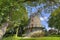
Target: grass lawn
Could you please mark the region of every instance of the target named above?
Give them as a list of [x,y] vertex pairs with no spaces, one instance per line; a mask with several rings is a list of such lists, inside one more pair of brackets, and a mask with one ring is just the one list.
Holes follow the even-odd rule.
[[7,37],[5,38],[4,36],[3,40],[60,40],[60,37],[45,37],[33,38],[25,38],[21,37],[11,36],[12,37]]

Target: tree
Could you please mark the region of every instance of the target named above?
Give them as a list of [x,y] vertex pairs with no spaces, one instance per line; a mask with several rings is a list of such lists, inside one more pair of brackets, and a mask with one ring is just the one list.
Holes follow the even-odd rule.
[[[20,24],[23,24],[24,25],[27,22],[28,19],[27,19],[27,16],[26,15],[27,15],[27,13],[25,7],[24,7],[24,3],[26,3],[27,5],[29,5],[29,6],[37,6],[37,4],[41,4],[41,3],[44,3],[45,4],[46,3],[46,5],[45,6],[47,7],[47,6],[51,6],[51,4],[49,4],[53,2],[53,3],[58,3],[58,2],[56,2],[56,0],[52,1],[51,0],[39,0],[37,1],[37,0],[33,0],[33,1],[32,0],[0,0],[0,24],[2,28],[2,25],[4,25],[3,28],[6,26],[5,30],[8,27],[8,25],[13,25],[14,27],[19,26]],[[36,3],[33,3],[33,2],[36,2]],[[2,30],[1,31],[3,32]],[[4,34],[2,35],[3,36]],[[48,3],[48,2],[50,2]],[[48,5],[46,6],[46,5]],[[7,25],[7,24],[9,24]],[[45,7],[44,7],[45,8]],[[4,31],[5,32],[5,31]]]
[[[25,25],[27,22],[28,21],[28,15],[27,15],[27,12],[23,3],[20,3],[18,1],[15,0],[0,0],[0,27],[1,29],[0,29],[0,40],[5,33],[8,26],[8,28],[12,27],[12,26],[9,25],[13,25],[13,27],[15,27],[20,25]],[[4,29],[5,31],[3,31]],[[23,22],[22,22],[23,21]],[[10,26],[10,27],[9,27]]]
[[51,26],[53,29],[53,27],[59,30],[58,31],[60,30],[60,6],[59,8],[52,12],[52,15],[51,13],[48,23],[50,28]]

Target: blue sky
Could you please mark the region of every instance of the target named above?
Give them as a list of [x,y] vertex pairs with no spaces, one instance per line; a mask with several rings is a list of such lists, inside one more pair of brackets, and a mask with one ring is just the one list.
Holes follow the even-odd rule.
[[[46,4],[41,4],[40,6],[32,7],[28,6],[27,8],[28,12],[28,16],[32,13],[37,12],[37,9],[40,8],[43,10],[41,12],[43,16],[44,17],[40,16],[41,23],[44,27],[45,25],[45,27],[48,31],[50,28],[48,26],[48,22],[47,24],[48,18],[50,15],[50,13],[46,12],[45,11],[43,6]],[[53,6],[55,7],[50,7],[51,10],[52,8],[53,10],[57,8],[57,6]],[[46,10],[49,9],[49,8],[46,8]]]
[[[49,14],[45,14],[42,10],[42,14],[44,15],[44,19],[43,17],[40,17],[41,22],[42,26],[43,24],[48,31],[49,26],[48,28],[48,23],[44,20],[48,20]],[[33,7],[32,6],[32,11],[28,11],[29,15],[28,13],[29,16],[30,14],[31,13],[37,12],[37,9]],[[29,10],[30,10],[30,9],[29,8]]]
[[[42,17],[40,16],[41,23],[44,27],[45,25],[45,27],[48,31],[50,28],[48,27],[48,23],[45,21],[48,21],[48,18],[50,14],[48,12],[46,15],[44,11],[43,11],[41,12],[44,17]],[[32,12],[36,12],[37,11],[34,7],[32,10]]]

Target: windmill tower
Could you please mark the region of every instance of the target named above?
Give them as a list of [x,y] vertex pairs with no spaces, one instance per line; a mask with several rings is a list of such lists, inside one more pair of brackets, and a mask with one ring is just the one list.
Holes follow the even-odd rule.
[[40,19],[39,15],[37,14],[39,13],[34,13],[30,15],[30,23],[28,27],[29,27],[32,32],[34,30],[31,28],[41,28],[42,26],[40,22],[41,22]]
[[26,35],[28,35],[35,32],[40,31],[42,31],[43,28],[41,24],[40,17],[40,13],[36,12],[37,13],[31,13],[29,20],[29,23],[27,27],[24,28],[26,28],[25,31]]

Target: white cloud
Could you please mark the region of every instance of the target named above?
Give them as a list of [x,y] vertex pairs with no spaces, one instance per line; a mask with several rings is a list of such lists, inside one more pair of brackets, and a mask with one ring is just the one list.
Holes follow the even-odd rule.
[[47,17],[40,17],[41,22],[42,21],[47,20]]
[[44,17],[44,19],[47,19],[47,17]]
[[42,22],[44,20],[41,16],[40,19]]

